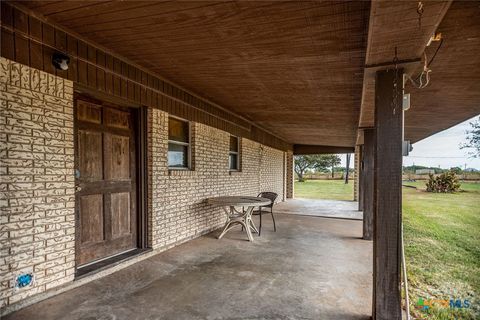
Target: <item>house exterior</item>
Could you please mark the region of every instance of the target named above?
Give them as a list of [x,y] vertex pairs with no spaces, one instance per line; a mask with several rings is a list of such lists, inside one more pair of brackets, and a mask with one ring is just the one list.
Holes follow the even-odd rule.
[[[2,307],[9,306],[29,297],[72,282],[83,265],[125,252],[146,249],[160,252],[216,229],[224,224],[224,212],[219,208],[214,208],[206,203],[205,198],[222,195],[257,195],[262,189],[277,192],[280,202],[293,195],[293,154],[287,143],[260,129],[251,128],[251,124],[181,89],[63,33],[66,46],[79,53],[70,60],[69,70],[60,76],[9,59],[2,52],[1,63],[2,125],[2,189],[5,193],[2,219],[4,259],[2,265]],[[186,165],[169,164],[172,120],[186,124],[188,147]],[[3,10],[16,19],[15,25],[27,21],[34,25],[34,18],[3,3]],[[35,274],[35,285],[20,289],[15,286],[15,279],[21,274]],[[237,138],[238,163],[235,168],[229,167],[230,137]],[[39,27],[46,39],[49,27],[57,42],[62,36],[47,23]],[[81,54],[85,48],[85,53],[97,55],[89,61],[105,60],[102,65],[85,61]],[[46,53],[54,49],[44,42],[45,64],[49,65],[51,57]],[[127,178],[129,186],[119,186],[111,193],[109,183],[123,184]],[[86,90],[73,90],[81,80],[85,80]],[[97,84],[92,92],[88,87],[89,81]],[[107,212],[118,217],[106,219]],[[129,70],[125,75],[120,70]]]
[[[135,45],[136,38],[155,38],[139,25],[126,33],[113,34],[123,22],[115,15],[131,11],[131,16],[124,16],[132,23],[140,23],[145,12],[135,9],[132,3],[115,4],[117,10],[98,2],[99,25],[106,24],[102,32],[85,22],[74,24],[94,16],[78,4],[33,3],[1,2],[2,45],[0,58],[2,211],[1,218],[0,305],[5,313],[114,271],[133,262],[161,252],[221,227],[225,221],[224,212],[208,205],[204,199],[222,195],[256,195],[262,191],[274,191],[282,202],[294,196],[293,154],[355,152],[359,175],[355,185],[356,195],[365,214],[365,238],[375,241],[374,286],[374,317],[378,319],[400,319],[399,244],[401,213],[401,143],[404,137],[404,116],[400,106],[392,112],[392,104],[401,106],[403,74],[415,69],[428,39],[442,21],[446,31],[465,12],[476,9],[464,3],[453,5],[448,1],[432,5],[423,18],[428,21],[413,40],[409,31],[418,29],[395,22],[417,5],[405,2],[398,8],[374,1],[355,4],[333,3],[322,8],[302,8],[305,14],[316,12],[341,19],[348,14],[352,34],[359,37],[346,46],[350,30],[341,35],[343,44],[324,42],[321,47],[327,67],[342,62],[330,70],[288,70],[289,76],[304,74],[306,78],[283,80],[277,60],[255,64],[255,55],[245,60],[253,65],[211,70],[216,63],[234,66],[252,51],[237,48],[238,54],[224,58],[214,47],[200,59],[194,54],[176,59],[175,50],[186,50],[190,40],[180,39],[195,31],[194,17],[187,21],[188,33],[179,27],[167,31],[172,36],[161,46]],[[419,106],[415,114],[405,116],[406,139],[417,141],[479,112],[478,91],[465,87],[457,113],[448,117],[447,106],[439,104],[432,107],[427,97],[412,87],[412,103]],[[146,56],[170,55],[173,59],[161,65],[169,75],[184,74],[184,86],[163,78],[157,63],[163,62],[140,57],[143,49]],[[392,65],[392,51],[384,48],[390,40],[384,30],[392,27],[405,43],[398,43],[400,59]],[[284,61],[294,61],[306,68],[318,65],[309,52],[298,47],[297,56],[288,56]],[[237,30],[245,18],[244,27],[255,27],[246,15],[217,33],[241,44],[246,34],[225,36],[222,30]],[[200,12],[188,3],[185,12],[221,19],[218,11]],[[287,52],[285,44],[297,38],[287,33],[283,43],[269,47],[272,52]],[[278,3],[278,13],[288,15],[295,5]],[[465,18],[469,34],[478,32],[478,25]],[[327,86],[314,87],[320,75],[329,78]],[[297,94],[298,107],[282,103]],[[322,89],[325,108],[312,93]],[[257,10],[254,4],[237,10],[248,13]],[[156,4],[153,9],[160,15],[170,11]],[[211,73],[188,72],[205,65]],[[209,48],[202,37],[193,47]],[[34,280],[23,286],[21,276],[32,276]],[[448,60],[450,52],[447,47],[438,59]],[[215,91],[229,105],[216,103]],[[177,33],[183,48],[173,45]],[[171,25],[159,18],[157,22],[167,29]],[[453,92],[448,101],[457,101],[457,92]],[[397,16],[391,22],[384,19],[389,14]],[[259,80],[247,87],[242,81]],[[338,47],[348,56],[337,55]],[[465,72],[475,74],[476,66]],[[128,49],[119,54],[123,43]],[[246,103],[239,102],[245,92]],[[429,96],[437,98],[435,89]]]
[[[7,149],[1,160],[6,166],[2,181],[8,197],[3,226],[10,233],[2,249],[9,252],[4,265],[5,292],[2,290],[3,305],[12,304],[29,296],[72,281],[76,271],[78,250],[87,251],[80,261],[84,264],[138,247],[137,241],[109,252],[95,254],[88,246],[99,234],[97,230],[78,231],[75,223],[102,223],[94,217],[85,217],[86,221],[79,221],[75,214],[76,205],[86,205],[85,210],[94,211],[105,198],[113,196],[118,203],[113,209],[122,214],[120,206],[126,207],[135,200],[134,194],[121,192],[106,195],[99,193],[76,197],[75,170],[79,171],[82,176],[95,174],[91,159],[86,159],[87,165],[76,169],[74,156],[83,153],[83,141],[75,141],[74,122],[95,110],[103,108],[102,104],[74,99],[73,82],[6,59],[2,57],[2,107],[6,122],[1,126]],[[189,121],[191,162],[189,170],[168,168],[168,129],[169,113],[149,107],[146,111],[146,156],[144,165],[148,179],[146,212],[145,247],[162,251],[216,229],[224,224],[224,213],[219,209],[214,209],[203,201],[209,197],[226,194],[255,195],[262,190],[271,190],[279,194],[282,201],[287,197],[287,174],[292,174],[292,153],[274,148],[246,138],[240,138],[240,169],[231,171],[227,165],[231,133],[194,121]],[[16,276],[25,272],[35,274],[35,286],[26,290],[18,290],[10,284]],[[121,226],[122,220],[110,222],[119,224],[117,233],[137,229],[140,223],[131,221],[130,226]],[[86,152],[92,154],[96,152],[97,141],[90,139],[84,142],[91,147]],[[113,146],[102,154],[104,158],[115,150]],[[80,249],[83,241],[87,243],[87,249]],[[123,170],[117,166],[106,170]]]

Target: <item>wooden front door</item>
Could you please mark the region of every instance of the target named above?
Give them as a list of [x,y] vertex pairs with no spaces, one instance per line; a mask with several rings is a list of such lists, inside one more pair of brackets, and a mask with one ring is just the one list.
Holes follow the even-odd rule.
[[76,198],[77,232],[76,237],[77,249],[76,260],[78,266],[123,252],[137,247],[137,220],[135,132],[132,110],[125,108],[116,108],[90,102],[77,97],[75,114],[76,118]]

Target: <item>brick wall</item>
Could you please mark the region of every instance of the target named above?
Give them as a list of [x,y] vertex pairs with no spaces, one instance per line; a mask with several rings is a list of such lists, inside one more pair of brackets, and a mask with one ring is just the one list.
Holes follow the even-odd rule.
[[[0,84],[1,106],[0,112],[1,172],[0,279],[0,304],[2,308],[44,291],[70,282],[74,279],[75,253],[73,91],[73,82],[0,58]],[[167,165],[168,129],[168,113],[155,109],[149,109],[148,124],[148,187],[149,245],[160,251],[206,233],[223,225],[225,218],[222,210],[213,208],[205,203],[205,198],[222,195],[256,195],[261,191],[276,191],[281,201],[285,196],[285,153],[247,139],[240,139],[241,171],[228,172],[229,133],[198,123],[191,123],[193,171],[169,171]],[[34,286],[15,290],[15,278],[19,273],[35,273],[36,281]]]
[[285,196],[287,198],[294,198],[294,157],[293,152],[289,151],[287,152],[286,153],[286,180],[285,187],[286,185]]
[[[1,203],[0,252],[0,303],[2,307],[48,289],[73,280],[74,268],[74,177],[73,172],[74,160],[73,137],[73,93],[72,82],[10,61],[2,57],[0,61],[0,104],[1,178],[0,189],[2,193]],[[34,272],[36,279],[35,286],[16,290],[14,280],[17,275],[25,272]]]
[[152,215],[150,216],[152,228],[150,242],[154,248],[168,247],[192,238],[222,226],[225,220],[223,210],[213,208],[205,203],[205,198],[223,195],[250,195],[255,196],[261,191],[273,191],[278,193],[280,202],[284,196],[284,152],[265,146],[247,139],[241,139],[241,172],[229,172],[228,167],[229,133],[198,123],[191,123],[192,139],[191,143],[193,160],[193,170],[183,171],[167,170],[167,158],[168,114],[158,110],[149,110],[149,117],[149,172],[151,185],[149,200]]
[[259,147],[260,151],[260,155],[259,159],[260,163],[260,176],[259,174],[260,182],[260,191],[271,191],[275,192],[279,195],[276,201],[283,201],[285,192],[284,193],[285,165],[285,153],[272,148],[266,146],[260,145]]

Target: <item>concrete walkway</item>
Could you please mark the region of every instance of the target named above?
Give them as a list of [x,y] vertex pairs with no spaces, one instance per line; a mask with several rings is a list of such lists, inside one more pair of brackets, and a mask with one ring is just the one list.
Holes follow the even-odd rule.
[[277,230],[274,234],[271,222],[265,219],[261,237],[255,236],[255,243],[246,242],[246,234],[234,229],[221,240],[216,239],[217,232],[199,238],[131,266],[105,277],[6,316],[4,320],[23,319],[66,319],[70,320],[91,319],[170,319],[175,320],[190,319],[368,319],[371,313],[372,255],[372,242],[360,240],[363,224],[359,221],[332,219],[295,215],[277,214]]
[[313,199],[294,198],[279,204],[275,205],[275,212],[311,216],[337,218],[362,220],[363,216],[362,212],[358,210],[358,202],[352,201]]

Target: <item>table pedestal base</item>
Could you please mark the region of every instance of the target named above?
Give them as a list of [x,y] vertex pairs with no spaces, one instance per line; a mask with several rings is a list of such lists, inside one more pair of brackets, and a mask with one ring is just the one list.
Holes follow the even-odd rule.
[[252,220],[252,213],[255,206],[247,207],[246,211],[244,212],[236,210],[234,206],[230,206],[228,207],[223,207],[224,210],[227,216],[227,221],[221,233],[217,238],[220,239],[230,230],[238,224],[242,226],[246,231],[249,241],[254,241],[251,230],[252,230],[258,233],[258,229],[255,226]]

